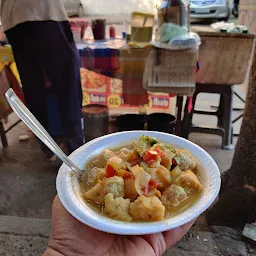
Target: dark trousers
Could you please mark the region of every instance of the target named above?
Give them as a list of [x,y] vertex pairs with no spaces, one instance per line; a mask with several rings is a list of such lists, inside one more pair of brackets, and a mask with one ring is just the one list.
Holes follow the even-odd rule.
[[[62,22],[48,21],[36,22],[28,22],[20,24],[6,32],[7,37],[12,47],[15,59],[21,79],[25,98],[27,105],[30,110],[44,127],[48,130],[49,124],[47,108],[47,94],[49,90],[56,95],[58,105],[65,137],[67,139],[69,151],[73,151],[83,144],[83,132],[81,122],[82,93],[80,75],[80,62],[77,48],[73,39],[73,35],[68,22]],[[50,82],[51,86],[50,90],[45,88],[45,80],[46,76]]]

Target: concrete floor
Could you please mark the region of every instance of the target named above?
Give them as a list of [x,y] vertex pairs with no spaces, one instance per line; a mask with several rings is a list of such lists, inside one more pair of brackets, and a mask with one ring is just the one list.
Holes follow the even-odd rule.
[[[60,160],[53,163],[46,162],[44,157],[41,152],[38,144],[34,136],[22,122],[8,134],[9,147],[6,149],[2,149],[0,160],[0,215],[15,216],[35,218],[50,218],[51,214],[51,203],[56,193],[55,184],[55,180],[60,164]],[[222,172],[223,172],[229,169],[233,155],[233,151],[229,151],[221,150],[221,138],[214,135],[192,134],[190,136],[190,140],[199,145],[212,155]],[[31,137],[27,142],[20,142],[18,136],[27,134]],[[17,118],[15,115],[13,119]]]
[[[7,134],[9,145],[7,149],[0,149],[0,215],[15,216],[35,218],[50,218],[51,214],[51,203],[56,193],[55,179],[61,163],[58,159],[55,163],[50,163],[46,161],[32,132],[21,122],[12,130]],[[233,158],[234,151],[221,150],[221,138],[215,135],[201,134],[190,134],[189,139],[203,148],[214,158],[222,173],[229,169]],[[197,101],[196,108],[203,109],[208,109],[218,104],[218,96],[206,94],[202,94]],[[200,125],[210,125],[215,126],[217,121],[215,117],[195,115],[193,122]],[[25,142],[19,142],[19,136],[25,134],[29,135],[30,139]],[[18,119],[16,115],[12,113],[8,125],[10,125]],[[243,107],[240,101],[234,98],[234,107]],[[234,131],[239,133],[241,121],[234,125]],[[237,116],[240,112],[234,112],[233,117]],[[241,90],[238,86],[237,90]],[[237,138],[234,139],[236,143]]]
[[[41,255],[47,244],[50,228],[51,206],[52,200],[56,194],[55,178],[61,163],[59,160],[53,163],[46,162],[44,157],[34,136],[22,122],[8,133],[9,148],[5,149],[1,148],[0,142],[0,255],[16,256],[17,255]],[[191,134],[189,139],[203,148],[214,158],[222,173],[229,169],[233,157],[234,151],[227,151],[221,150],[221,138],[214,135]],[[184,243],[178,244],[177,248],[165,255],[174,255],[199,256],[208,254],[211,255],[225,255],[223,254],[210,254],[216,248],[215,244],[203,242],[202,238],[207,238],[207,233],[200,232],[193,235],[189,234],[189,239],[185,237]],[[212,105],[216,105],[219,97],[204,95],[199,100],[199,108],[208,108]],[[216,119],[210,117],[195,116],[194,123],[199,124],[215,125]],[[25,142],[19,142],[18,136],[28,134],[31,138]],[[200,237],[200,244],[194,254],[191,250],[192,246],[198,242]],[[234,127],[235,133],[239,132],[241,122],[238,122]],[[124,25],[120,25],[115,28],[120,36]],[[235,100],[234,104],[239,107],[243,107],[239,101]],[[13,113],[10,123],[18,119]],[[190,238],[193,244],[187,243]],[[89,38],[91,33],[89,28],[88,33]],[[234,112],[234,116],[240,113]],[[186,247],[183,252],[182,246]],[[232,255],[236,255],[231,253],[226,255]],[[234,252],[238,251],[235,247]]]
[[[28,256],[41,255],[46,248],[50,231],[51,206],[52,200],[56,194],[55,180],[61,162],[57,161],[53,163],[46,162],[44,156],[41,151],[35,137],[23,123],[19,123],[15,128],[8,133],[8,137],[9,147],[5,149],[0,148],[0,256]],[[251,250],[255,253],[247,253],[246,245],[231,239],[227,240],[227,235],[223,236],[222,242],[216,240],[216,235],[204,230],[204,216],[198,219],[197,224],[185,238],[173,248],[168,251],[165,255],[190,256],[203,256],[207,253],[211,256],[223,255],[232,256],[236,255],[249,256],[256,256],[256,249]],[[189,139],[203,148],[214,158],[222,172],[228,170],[232,161],[234,150],[228,151],[221,150],[221,138],[215,135],[197,134],[191,134]],[[218,103],[218,98],[212,95],[202,95],[198,101],[197,108],[207,108]],[[216,121],[215,117],[205,117],[195,116],[194,123],[205,125],[215,125]],[[19,142],[19,136],[25,134],[29,135],[30,139],[25,142]],[[9,123],[9,125],[18,119],[16,115],[12,113]],[[237,123],[234,128],[239,131],[241,123]],[[233,104],[240,107],[240,103],[236,99]],[[233,249],[228,254],[226,248],[227,246]],[[234,111],[234,116],[238,114]]]
[[[34,136],[22,122],[8,134],[9,147],[6,149],[2,149],[0,164],[0,215],[4,215],[41,218],[49,218],[51,211],[51,201],[56,193],[55,184],[55,178],[61,162],[51,163],[46,162]],[[21,143],[18,138],[20,134],[28,134],[32,137],[26,142]]]
[[[0,148],[0,215],[48,219],[51,215],[51,203],[56,193],[55,183],[56,175],[61,164],[60,160],[53,163],[46,162],[44,157],[34,136],[23,123],[19,123],[15,128],[8,133],[8,137],[9,147],[5,149]],[[199,134],[191,134],[189,139],[203,148],[214,158],[222,173],[229,169],[233,158],[234,150],[226,151],[221,149],[221,138],[215,135]],[[203,109],[209,109],[213,106],[218,105],[218,95],[201,94],[197,101],[196,108]],[[195,115],[193,122],[200,125],[210,125],[215,126],[217,121],[215,117]],[[19,142],[19,135],[29,134],[30,138],[27,142]],[[237,108],[243,108],[243,104],[235,97],[233,106]],[[241,120],[234,125],[234,132],[239,133]],[[19,119],[12,113],[8,125]],[[234,118],[242,112],[233,111]],[[241,96],[243,93],[239,86],[237,90]]]
[[[41,255],[47,245],[50,229],[51,207],[52,201],[56,193],[55,181],[58,169],[62,163],[58,160],[53,163],[46,162],[44,157],[34,136],[23,123],[19,123],[15,128],[8,133],[8,137],[9,147],[5,149],[1,148],[0,142],[0,255],[6,256],[27,255]],[[226,255],[233,256],[236,254],[225,254],[213,253],[218,243],[211,243],[211,242],[205,243],[202,239],[208,237],[208,233],[199,228],[204,224],[203,216],[197,223],[196,227],[193,232],[199,231],[202,233],[189,234],[189,238],[185,237],[183,242],[179,243],[176,247],[171,250],[165,255],[172,255],[201,256],[206,255],[206,251],[210,255]],[[221,138],[215,135],[197,134],[190,134],[189,139],[203,148],[214,158],[222,173],[229,169],[233,158],[234,150],[229,151],[221,150]],[[206,94],[199,97],[197,107],[201,109],[207,109],[218,104],[218,97],[214,95],[208,95]],[[216,118],[207,116],[195,116],[193,123],[201,125],[216,125]],[[30,139],[25,142],[19,142],[19,136],[25,134],[29,135]],[[12,114],[8,126],[19,119],[14,114]],[[239,133],[241,120],[234,125],[235,133]],[[235,107],[242,108],[243,104],[235,98],[234,103]],[[238,243],[235,239],[234,243],[228,241],[229,245]],[[234,118],[241,112],[234,112]],[[233,252],[239,251],[236,247]],[[245,252],[238,255],[247,255]],[[222,248],[226,249],[226,243]],[[192,250],[193,245],[197,246]],[[202,240],[197,240],[198,236]]]

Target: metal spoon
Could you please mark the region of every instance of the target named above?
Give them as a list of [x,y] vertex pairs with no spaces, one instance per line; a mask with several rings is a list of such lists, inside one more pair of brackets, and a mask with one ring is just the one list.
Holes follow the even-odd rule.
[[5,95],[9,103],[13,110],[20,118],[33,132],[46,146],[68,166],[76,173],[79,178],[81,177],[82,172],[66,155],[60,148],[49,134],[39,122],[35,117],[27,108],[17,96],[13,90],[14,89],[9,89],[6,93]]

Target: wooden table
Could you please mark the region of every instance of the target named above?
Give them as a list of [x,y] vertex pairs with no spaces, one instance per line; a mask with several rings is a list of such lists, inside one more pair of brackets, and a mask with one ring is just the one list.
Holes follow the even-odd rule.
[[[223,146],[224,149],[232,149],[232,124],[238,120],[236,119],[232,121],[232,98],[234,93],[233,86],[241,84],[245,82],[250,65],[250,61],[254,47],[255,39],[254,35],[248,34],[239,34],[223,33],[204,31],[199,32],[197,31],[201,38],[202,43],[199,50],[200,68],[196,78],[197,85],[193,103],[194,105],[197,93],[216,93],[221,95],[221,103],[217,108],[220,110],[216,112],[202,110],[198,111],[194,110],[191,115],[189,122],[184,121],[184,129],[184,136],[187,137],[189,132],[201,132],[222,135],[224,141]],[[218,123],[217,127],[212,127],[192,126],[193,112],[197,114],[216,115],[218,118]],[[241,98],[237,93],[236,95],[241,99]],[[222,107],[224,103],[225,101],[225,107]],[[222,116],[224,112],[226,116]]]

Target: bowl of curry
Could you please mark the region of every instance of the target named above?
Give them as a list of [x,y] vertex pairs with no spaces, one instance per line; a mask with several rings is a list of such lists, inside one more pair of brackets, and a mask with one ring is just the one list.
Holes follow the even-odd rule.
[[117,133],[98,138],[86,144],[69,156],[84,172],[79,180],[64,163],[61,167],[57,177],[57,190],[64,207],[76,218],[90,227],[109,233],[125,235],[135,235],[150,234],[165,231],[182,225],[201,215],[213,202],[219,193],[220,185],[220,173],[216,164],[209,154],[201,148],[188,140],[172,135],[163,133],[146,131],[134,131]]

